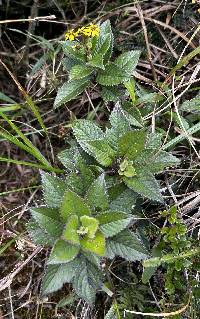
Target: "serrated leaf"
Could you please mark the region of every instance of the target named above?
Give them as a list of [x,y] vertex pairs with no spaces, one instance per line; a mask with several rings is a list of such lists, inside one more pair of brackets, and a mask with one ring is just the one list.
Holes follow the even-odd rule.
[[120,136],[119,143],[119,149],[120,155],[126,157],[131,160],[133,160],[143,151],[145,146],[145,142],[147,134],[146,130],[134,130],[136,131],[132,131],[128,132],[121,137]]
[[200,94],[197,95],[197,96],[190,100],[188,100],[182,103],[182,105],[178,108],[182,111],[198,113],[200,112]]
[[91,155],[96,158],[96,159],[101,165],[108,166],[111,164],[115,155],[114,151],[112,149],[106,141],[105,142],[104,136],[104,132],[96,125],[93,122],[85,120],[80,121],[80,120],[75,122],[73,126],[73,131],[76,138],[78,142],[85,151]]
[[88,76],[93,72],[93,68],[89,67],[89,66],[81,64],[80,64],[73,66],[70,71],[69,74],[69,79],[72,80],[78,80],[84,78]]
[[[110,166],[112,163],[115,157],[115,153],[106,140],[95,140],[93,141],[89,141],[89,142],[84,144],[84,148],[86,149],[87,148],[89,154],[93,155],[98,162],[102,165],[106,167]],[[82,145],[83,147],[83,142]]]
[[111,56],[112,51],[113,47],[113,37],[110,22],[111,21],[107,20],[101,24],[100,27],[100,34],[98,38],[94,47],[94,54],[97,53],[103,57],[105,64],[107,63]]
[[77,215],[71,215],[68,219],[67,223],[64,229],[62,236],[63,239],[73,244],[75,244],[79,245],[80,241],[79,240],[79,236],[77,232],[79,224],[78,217]]
[[50,207],[54,208],[59,207],[62,201],[63,197],[64,194],[67,188],[67,183],[63,180],[62,179],[49,174],[44,172],[41,173],[43,192],[45,201],[47,206]]
[[69,72],[73,66],[78,65],[76,64],[80,64],[80,60],[76,59],[77,58],[70,56],[65,57],[64,60],[63,58],[61,62],[64,68],[64,70],[68,71]]
[[126,71],[128,73],[126,74],[132,75],[134,70],[135,70],[136,66],[137,66],[140,55],[140,51],[136,50],[132,50],[132,51],[125,52],[120,55],[115,61],[114,63],[120,68]]
[[110,211],[103,213],[96,216],[100,224],[100,230],[102,231],[106,238],[114,236],[119,233],[127,227],[130,223],[133,218],[133,216],[128,215],[124,213],[117,211]]
[[108,239],[107,242],[107,257],[112,259],[116,256],[119,256],[126,259],[126,260],[133,261],[146,259],[148,257],[148,253],[144,245],[139,237],[127,230],[123,230],[122,232],[113,237]]
[[[74,49],[74,46],[79,43],[75,41],[72,42],[68,41],[64,41],[62,44],[62,46],[64,53],[67,57],[69,57],[73,58],[81,63],[81,62],[84,63],[86,62],[86,58],[84,50],[78,50]],[[76,64],[78,64],[77,62]]]
[[66,168],[70,171],[76,171],[79,167],[79,163],[84,162],[84,161],[81,155],[79,148],[77,146],[73,146],[69,148],[64,150],[57,155],[57,156],[60,161],[65,167]]
[[31,239],[36,245],[49,246],[53,246],[54,242],[55,242],[55,238],[52,238],[48,233],[43,230],[45,229],[40,228],[38,223],[36,222],[29,222],[26,227],[29,235]]
[[92,172],[89,167],[84,164],[83,165],[79,165],[79,170],[78,168],[76,172],[73,172],[68,175],[66,180],[68,185],[68,188],[76,193],[81,196],[84,196],[86,191],[91,184],[94,180],[94,176]]
[[107,209],[109,204],[108,201],[108,197],[106,187],[105,178],[104,174],[102,174],[95,180],[88,190],[86,196],[89,206],[95,209],[105,210]]
[[91,252],[99,256],[104,256],[105,254],[105,238],[101,231],[97,231],[94,238],[90,238],[87,236],[85,236],[80,240],[81,246],[84,250]]
[[154,174],[157,173],[161,172],[167,167],[168,167],[180,164],[180,160],[171,154],[167,152],[159,150],[153,149],[145,149],[135,160],[135,165],[136,165],[138,169],[142,169],[145,167],[146,170]]
[[67,221],[70,215],[74,214],[78,216],[88,215],[92,214],[91,213],[90,209],[86,203],[82,198],[72,191],[68,190],[65,194],[63,200],[60,210],[60,214],[62,218],[64,221],[65,222]]
[[109,87],[103,87],[101,92],[101,96],[105,102],[111,102],[109,101],[116,102],[120,101],[122,93],[124,96],[124,92],[120,89],[117,87],[111,86]]
[[110,115],[109,119],[111,126],[111,128],[106,130],[106,138],[107,138],[109,142],[116,151],[118,151],[118,144],[119,138],[127,132],[131,130],[130,122],[129,121],[125,113],[121,107],[119,103],[117,103],[114,108]]
[[94,303],[95,299],[96,291],[101,288],[102,282],[102,274],[100,270],[91,263],[86,259],[82,257],[80,260],[80,263],[74,274],[73,282],[73,286],[78,296],[79,296],[84,299],[87,303],[91,305]]
[[143,171],[136,176],[131,178],[123,177],[123,180],[126,185],[134,191],[139,194],[152,200],[154,200],[163,203],[163,199],[160,193],[160,190],[159,185],[152,173],[151,173],[147,171]]
[[130,213],[133,211],[134,207],[135,208],[138,195],[130,189],[127,188],[125,189],[117,195],[117,197],[111,201],[110,205],[110,209],[114,211],[116,210],[131,214]]
[[40,207],[38,208],[31,208],[31,214],[34,219],[39,225],[39,226],[47,232],[50,236],[54,238],[58,238],[61,234],[62,233],[63,225],[61,222],[59,214],[59,212],[57,209],[53,209],[45,207]]
[[42,286],[41,290],[43,295],[56,291],[62,288],[63,284],[71,282],[71,281],[74,276],[76,269],[78,266],[78,260],[76,259],[66,264],[52,265],[48,265],[48,266],[46,270],[45,275],[43,279]]
[[87,120],[79,120],[75,121],[72,127],[74,135],[79,143],[80,144],[83,142],[87,142],[93,140],[103,139],[104,137],[104,133],[101,129],[101,128],[91,121]]
[[59,88],[54,102],[54,108],[57,108],[63,104],[74,99],[85,90],[88,85],[89,85],[90,81],[88,77],[85,77],[85,78],[73,80],[66,82]]
[[119,84],[125,82],[129,80],[129,76],[128,75],[124,70],[120,68],[116,65],[113,63],[109,63],[111,64],[107,64],[104,71],[99,71],[96,78],[97,83],[102,84],[100,85],[110,86]]
[[100,69],[104,70],[105,69],[103,61],[103,55],[101,54],[97,54],[99,53],[96,54],[91,58],[87,64],[87,65]]
[[132,105],[133,104],[128,101],[124,101],[126,102],[123,102],[123,109],[125,113],[126,111],[126,115],[131,125],[136,127],[138,128],[142,128],[144,125],[142,116],[138,108]]
[[161,146],[162,142],[161,137],[162,139],[162,134],[160,133],[152,133],[148,134],[146,142],[146,148],[153,149],[159,149]]
[[55,264],[68,263],[68,262],[73,260],[76,257],[80,250],[80,248],[81,247],[70,244],[64,240],[60,239],[58,240],[57,240],[52,250],[48,260],[48,264]]

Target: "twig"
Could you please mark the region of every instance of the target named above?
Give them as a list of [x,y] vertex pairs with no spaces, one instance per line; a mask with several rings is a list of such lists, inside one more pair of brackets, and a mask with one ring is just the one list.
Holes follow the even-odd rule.
[[30,18],[24,19],[20,19],[6,20],[0,21],[0,24],[15,23],[23,22],[38,21],[43,21],[56,19],[56,16],[55,15],[51,15],[49,16],[45,16]]

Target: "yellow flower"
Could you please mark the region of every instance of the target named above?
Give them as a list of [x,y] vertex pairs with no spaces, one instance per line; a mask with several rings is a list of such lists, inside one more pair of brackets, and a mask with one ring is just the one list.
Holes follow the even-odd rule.
[[192,0],[193,5],[195,2],[196,4],[196,0]]
[[92,23],[91,22],[88,26],[80,28],[79,30],[78,28],[79,33],[85,36],[92,37],[99,36],[100,30],[98,25]]
[[78,36],[77,32],[74,31],[74,29],[69,30],[67,33],[66,31],[65,38],[65,39],[70,41],[74,41],[77,36]]

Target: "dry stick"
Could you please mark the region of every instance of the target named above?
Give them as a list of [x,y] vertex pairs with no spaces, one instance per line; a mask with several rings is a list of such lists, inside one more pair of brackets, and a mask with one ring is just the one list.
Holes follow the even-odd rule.
[[158,20],[146,17],[143,18],[148,21],[154,22],[154,23],[164,27],[165,28],[169,29],[170,30],[175,33],[184,40],[185,40],[185,42],[189,43],[189,44],[194,50],[196,47],[187,36],[175,28],[165,23]]
[[141,9],[140,5],[137,5],[138,10],[138,14],[141,22],[144,34],[146,44],[148,55],[148,59],[151,66],[152,74],[155,82],[157,80],[157,76],[156,73],[152,60],[151,52],[148,38],[147,30],[146,25],[144,19],[143,13]]
[[39,247],[37,247],[29,257],[20,265],[15,269],[8,275],[2,279],[0,281],[0,291],[2,291],[7,288],[11,285],[14,278],[32,259],[32,258],[40,252],[43,248]]
[[49,20],[56,19],[56,16],[55,15],[52,15],[48,16],[44,16],[31,18],[23,19],[6,20],[4,20],[0,21],[0,24],[15,23],[23,22],[38,21],[44,21]]
[[30,18],[32,19],[34,19],[29,22],[28,33],[27,37],[24,51],[23,56],[23,58],[28,65],[28,59],[30,43],[31,39],[29,35],[29,34],[34,35],[36,24],[37,19],[36,21],[34,18],[37,17],[38,11],[38,6],[39,0],[34,0],[33,4],[31,8],[31,14]]
[[145,316],[160,317],[171,317],[182,313],[185,312],[189,305],[190,303],[191,297],[190,295],[187,303],[186,305],[185,305],[181,308],[179,310],[168,313],[165,312],[161,313],[146,313],[134,311],[126,310],[124,310],[124,314],[129,313]]

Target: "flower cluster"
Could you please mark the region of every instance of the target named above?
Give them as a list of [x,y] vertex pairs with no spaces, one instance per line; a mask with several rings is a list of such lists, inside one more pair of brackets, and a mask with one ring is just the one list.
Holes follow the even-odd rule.
[[100,30],[99,26],[95,24],[91,23],[87,26],[79,28],[76,30],[72,29],[66,32],[65,37],[65,39],[70,41],[74,41],[78,36],[91,37],[99,36]]

